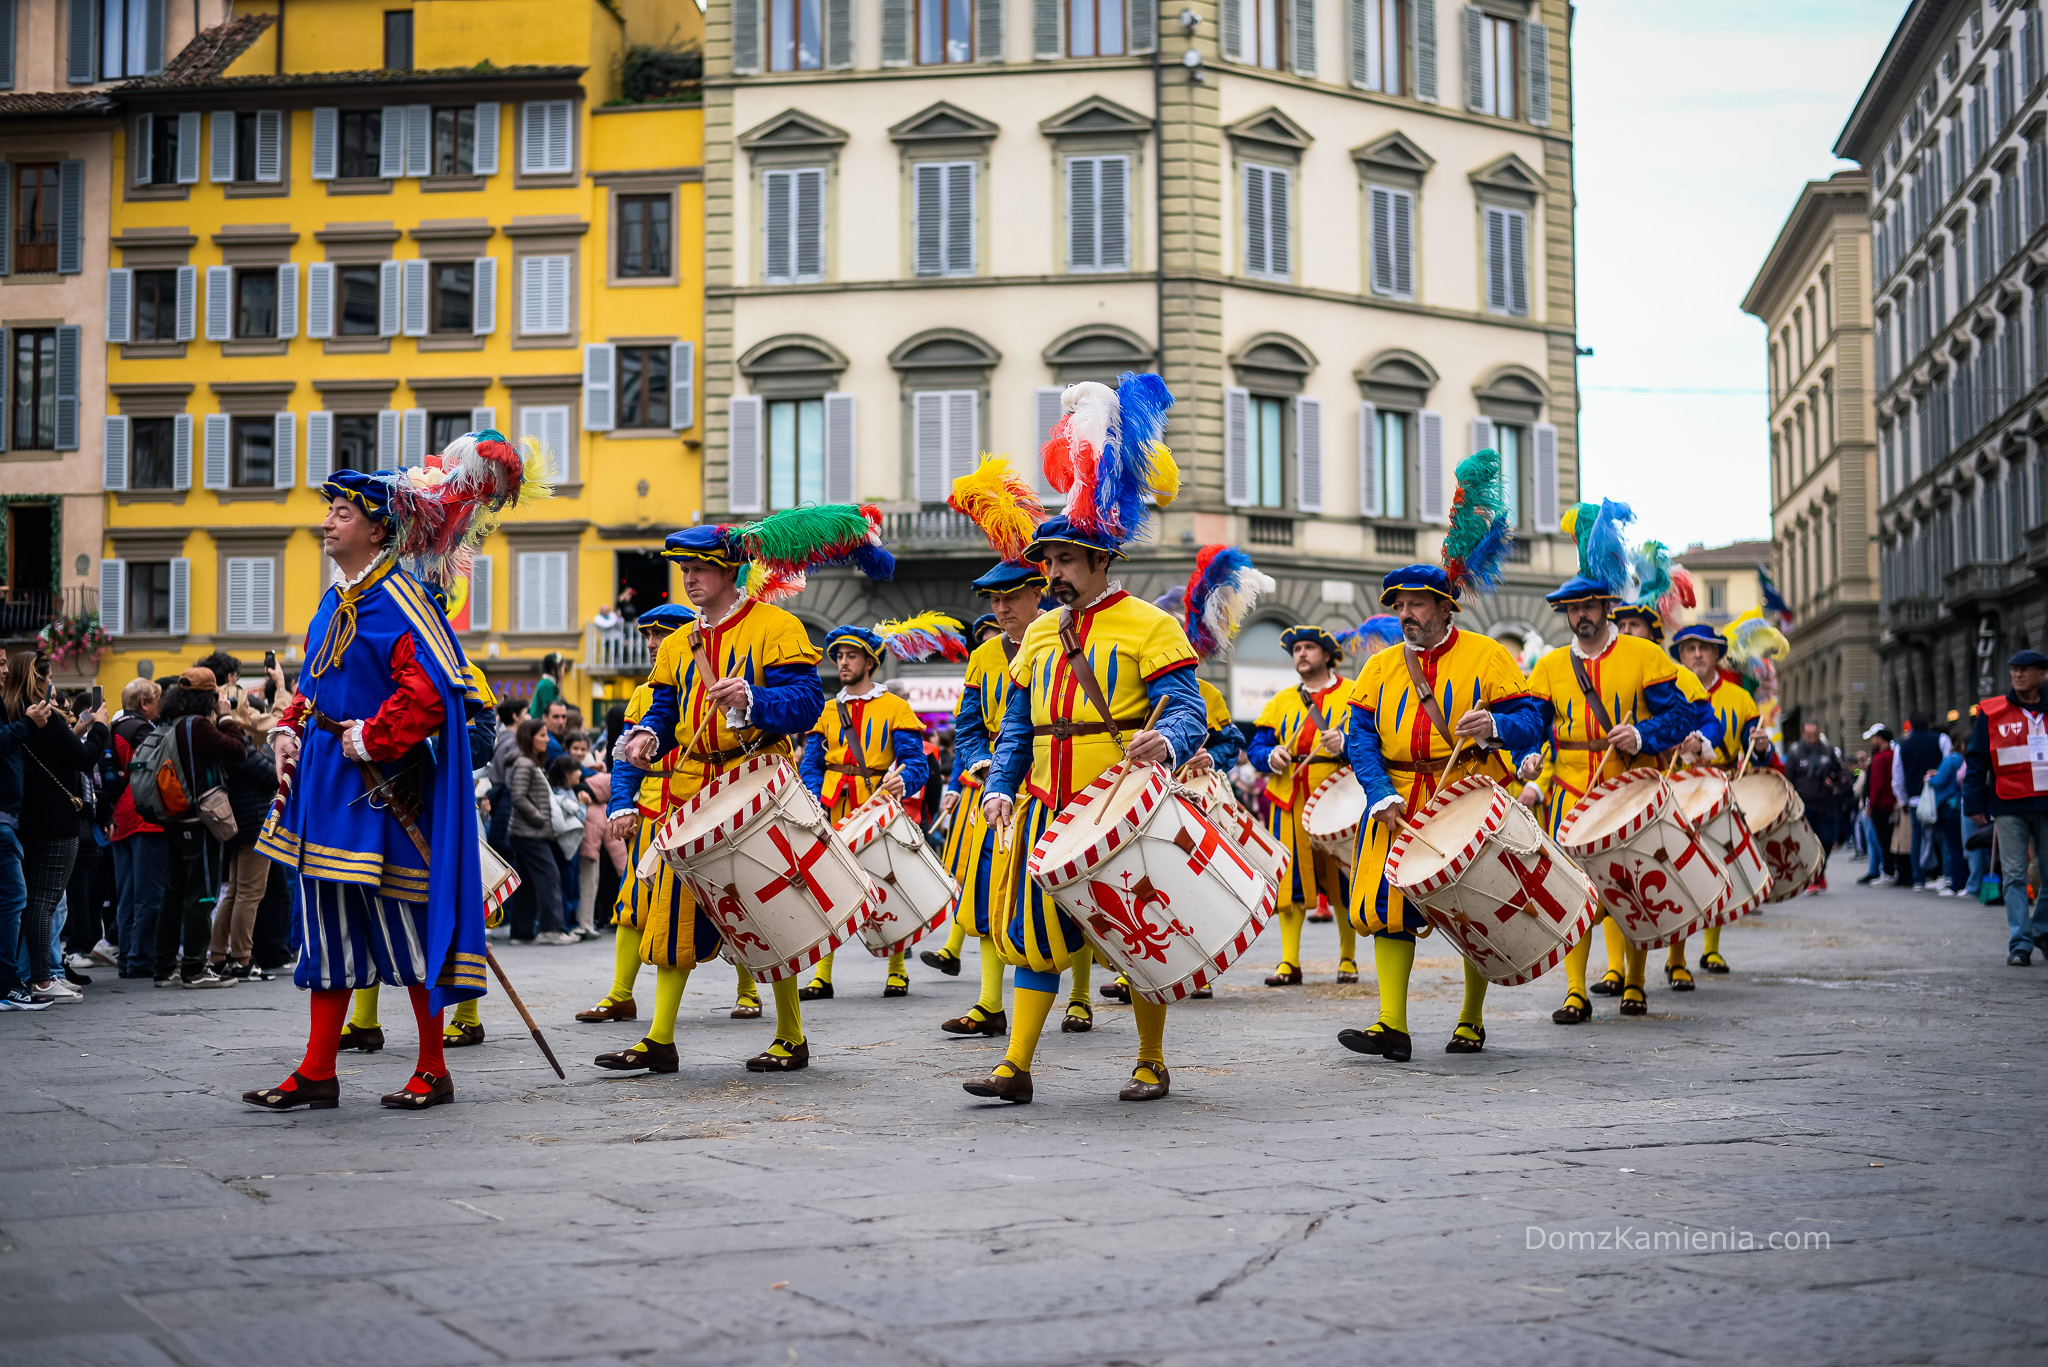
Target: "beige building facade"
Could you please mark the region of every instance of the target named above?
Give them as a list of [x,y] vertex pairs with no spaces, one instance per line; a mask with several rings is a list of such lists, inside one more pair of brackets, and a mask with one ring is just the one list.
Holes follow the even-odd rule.
[[1766,326],[1771,415],[1772,575],[1794,616],[1790,658],[1780,664],[1780,700],[1788,716],[1819,723],[1827,737],[1842,745],[1876,721],[1897,722],[1882,706],[1878,688],[1877,442],[1870,371],[1873,346],[1869,304],[1869,180],[1858,170],[1806,184],[1742,305]]
[[1512,463],[1520,548],[1509,588],[1474,611],[1472,623],[1516,640],[1557,630],[1539,595],[1573,571],[1570,542],[1555,535],[1559,510],[1577,496],[1568,18],[1563,1],[1233,0],[1126,10],[1102,0],[736,0],[707,12],[705,438],[704,520],[739,519],[818,498],[881,504],[901,568],[892,586],[823,577],[793,608],[815,628],[927,608],[976,611],[964,583],[988,565],[986,543],[942,506],[949,484],[985,451],[1008,453],[1033,472],[1065,384],[1157,368],[1177,397],[1168,432],[1184,487],[1123,578],[1148,598],[1185,579],[1197,545],[1246,545],[1282,588],[1239,649],[1238,708],[1262,695],[1259,669],[1280,669],[1280,623],[1362,621],[1385,570],[1436,554],[1459,460],[1478,446],[1498,445]]

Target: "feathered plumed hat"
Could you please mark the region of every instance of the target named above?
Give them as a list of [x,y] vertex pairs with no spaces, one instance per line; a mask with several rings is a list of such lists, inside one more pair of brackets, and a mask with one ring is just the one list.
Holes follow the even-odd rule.
[[1450,511],[1450,527],[1439,555],[1453,590],[1453,602],[1466,590],[1478,594],[1493,592],[1501,583],[1501,567],[1513,542],[1505,510],[1507,505],[1500,456],[1490,447],[1465,458],[1456,469],[1457,488]]
[[1354,627],[1337,633],[1336,639],[1346,649],[1355,654],[1370,655],[1390,646],[1401,644],[1404,638],[1399,619],[1391,614],[1379,614]]
[[1014,469],[1008,457],[985,454],[975,470],[955,480],[947,501],[949,506],[971,520],[983,532],[1001,561],[970,585],[976,593],[991,596],[1045,583],[1044,573],[1025,558],[1025,552],[1046,512],[1036,491]]
[[1068,387],[1062,394],[1063,413],[1040,452],[1048,485],[1069,497],[1064,517],[1051,519],[1061,527],[1040,527],[1024,553],[1030,557],[1043,542],[1058,540],[1114,552],[1143,531],[1148,497],[1164,508],[1179,492],[1179,471],[1163,439],[1167,410],[1175,401],[1158,374],[1124,373],[1114,388],[1089,380]]
[[1240,629],[1262,594],[1276,590],[1276,581],[1255,567],[1249,554],[1235,546],[1211,545],[1200,548],[1193,571],[1179,597],[1178,608],[1166,609],[1181,619],[1186,633],[1199,658],[1206,660],[1228,652]]
[[1629,552],[1622,532],[1635,518],[1629,505],[1610,499],[1599,504],[1581,503],[1566,511],[1560,526],[1578,542],[1579,574],[1545,598],[1559,612],[1572,603],[1626,598],[1632,578]]
[[869,505],[831,504],[806,506],[775,513],[753,523],[703,525],[680,530],[667,537],[662,555],[673,560],[693,560],[741,570],[738,582],[748,596],[773,602],[801,593],[810,570],[849,564],[871,579],[885,582],[893,577],[895,559],[882,544],[880,511]]
[[937,657],[956,662],[966,660],[969,650],[962,624],[947,614],[929,610],[907,619],[881,622],[872,629],[843,624],[828,634],[824,648],[828,658],[838,645],[851,644],[863,650],[879,663],[885,652],[907,662]]
[[348,499],[375,520],[393,529],[390,551],[424,583],[445,587],[465,575],[476,546],[492,531],[502,510],[550,496],[544,476],[548,458],[536,439],[527,437],[523,456],[499,431],[465,432],[440,453],[427,456],[422,466],[380,472],[339,471],[322,485],[323,497]]

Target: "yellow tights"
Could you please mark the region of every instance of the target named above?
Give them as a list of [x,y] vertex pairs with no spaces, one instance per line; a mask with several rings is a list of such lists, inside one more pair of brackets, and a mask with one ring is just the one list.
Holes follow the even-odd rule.
[[[379,1005],[380,985],[374,985],[356,990],[353,995],[350,1024],[359,1029],[382,1029],[379,1020]],[[463,1024],[480,1024],[480,999],[472,998],[457,1004],[444,1024],[444,1038],[460,1037],[459,1026]]]
[[1138,1060],[1133,1074],[1139,1081],[1154,1085],[1160,1081],[1159,1072],[1147,1065],[1157,1065],[1158,1070],[1164,1069],[1163,1039],[1167,1009],[1164,1005],[1153,1003],[1133,992],[1132,1005],[1139,1039]]
[[1719,954],[1722,927],[1717,925],[1708,928],[1703,934],[1703,952],[1710,954]]
[[[1302,937],[1307,915],[1306,908],[1297,906],[1279,911],[1282,946],[1282,963],[1298,968],[1302,967]],[[1357,932],[1347,913],[1340,910],[1335,917],[1339,941],[1340,963],[1353,965],[1354,972],[1357,953]]]
[[1408,1033],[1407,1007],[1408,988],[1416,951],[1415,941],[1411,939],[1396,939],[1383,934],[1373,936],[1375,966],[1380,1002],[1379,1023],[1392,1030]]
[[1090,1000],[1089,996],[1094,958],[1093,946],[1085,945],[1079,950],[1070,956],[1072,983],[1069,1002],[1087,1004]]
[[1013,1010],[1004,1058],[998,1068],[1007,1068],[1010,1075],[1029,1072],[1043,1027],[1056,1001],[1057,993],[1017,986],[1014,991]]
[[1566,972],[1568,997],[1575,996],[1590,1004],[1590,998],[1587,993],[1587,974],[1593,940],[1590,934],[1583,938],[1568,951],[1564,960]]
[[799,985],[796,977],[792,976],[775,981],[770,987],[777,1011],[776,1038],[769,1051],[784,1057],[790,1052],[784,1045],[800,1044],[805,1041],[800,1002],[798,997]]
[[1629,942],[1615,921],[1610,917],[1602,921],[1608,969],[1625,974]]
[[641,931],[621,920],[617,926],[615,938],[614,974],[612,985],[602,1004],[615,1004],[632,999],[642,961],[641,952]]
[[1003,1010],[1003,996],[1004,963],[994,948],[992,938],[979,936],[978,953],[980,966],[981,990],[975,1006],[986,1016],[1000,1014]]
[[952,921],[947,940],[943,952],[956,958],[960,957],[960,953],[968,933],[968,926],[956,915]]

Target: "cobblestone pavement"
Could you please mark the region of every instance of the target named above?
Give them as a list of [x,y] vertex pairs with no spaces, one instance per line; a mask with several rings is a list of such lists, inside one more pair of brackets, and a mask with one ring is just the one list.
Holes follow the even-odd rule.
[[1335,1031],[1373,1019],[1372,986],[1335,987],[1333,929],[1311,926],[1306,989],[1258,986],[1277,946],[1262,944],[1209,1001],[1170,1012],[1173,1098],[1145,1107],[1116,1101],[1135,1043],[1128,1010],[1102,1006],[1093,1035],[1046,1035],[1031,1107],[977,1104],[958,1087],[999,1058],[999,1044],[942,1037],[934,1026],[972,1001],[974,968],[951,980],[919,967],[908,1001],[880,999],[881,962],[842,953],[838,999],[807,1011],[813,1069],[769,1080],[738,1067],[770,1039],[770,1021],[729,1021],[730,971],[700,971],[686,997],[678,1076],[609,1076],[588,1061],[635,1030],[570,1022],[607,981],[611,943],[503,954],[571,1073],[558,1083],[497,996],[486,1002],[487,1045],[454,1053],[459,1103],[416,1116],[373,1104],[409,1073],[412,1028],[402,995],[386,995],[387,1053],[344,1056],[342,1109],[277,1117],[241,1105],[240,1091],[280,1080],[297,1059],[305,1002],[285,981],[200,995],[99,979],[85,1004],[0,1019],[0,1364],[686,1364],[1559,1362],[2042,1363],[2048,1348],[2048,1223],[2039,1176],[2048,966],[2006,968],[2001,910],[1926,894],[1858,889],[1843,858],[1831,893],[1776,908],[1726,934],[1734,972],[1681,997],[1653,983],[1648,1018],[1552,1026],[1561,980],[1493,993],[1485,1055],[1441,1054],[1457,1009],[1458,962],[1426,940],[1416,975],[1414,1062],[1397,1066],[1337,1049]]

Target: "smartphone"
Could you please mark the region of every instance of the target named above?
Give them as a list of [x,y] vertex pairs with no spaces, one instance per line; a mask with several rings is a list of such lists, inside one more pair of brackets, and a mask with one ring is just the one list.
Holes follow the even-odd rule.
[[103,705],[104,698],[102,686],[95,684],[91,691],[91,711],[98,712]]
[[274,650],[266,650],[264,661],[264,668],[267,671],[276,667],[276,655]]

